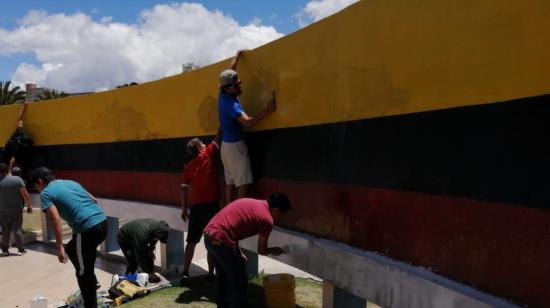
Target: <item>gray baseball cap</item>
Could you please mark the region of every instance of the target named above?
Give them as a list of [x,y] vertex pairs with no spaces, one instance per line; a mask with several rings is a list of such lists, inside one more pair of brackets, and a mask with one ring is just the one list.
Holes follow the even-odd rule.
[[219,77],[220,87],[221,88],[232,84],[237,81],[239,77],[238,76],[237,72],[231,69],[227,69],[223,71],[222,71]]

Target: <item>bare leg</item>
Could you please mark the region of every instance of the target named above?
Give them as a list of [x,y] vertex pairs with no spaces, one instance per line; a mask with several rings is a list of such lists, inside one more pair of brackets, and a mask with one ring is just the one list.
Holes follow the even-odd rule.
[[249,185],[247,184],[245,185],[241,185],[243,186],[238,187],[238,199],[243,198],[245,198],[247,195]]
[[183,274],[188,274],[189,269],[192,259],[194,255],[194,252],[196,245],[197,244],[188,242],[185,248],[184,257],[184,261]]
[[225,188],[225,197],[226,205],[232,202],[233,200],[233,193],[234,185],[226,185]]

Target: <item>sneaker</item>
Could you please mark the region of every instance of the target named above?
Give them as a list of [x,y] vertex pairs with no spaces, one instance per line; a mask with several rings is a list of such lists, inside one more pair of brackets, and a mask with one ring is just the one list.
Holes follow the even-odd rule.
[[181,275],[180,282],[180,286],[187,286],[189,282],[190,277],[188,273],[184,273]]
[[26,254],[28,252],[24,249],[20,250],[15,254],[18,256],[22,256]]
[[10,255],[9,251],[2,251],[2,254],[1,255],[5,257],[5,256],[9,256]]
[[209,273],[206,278],[206,282],[210,284],[211,284],[215,283],[216,277],[214,274],[211,274]]

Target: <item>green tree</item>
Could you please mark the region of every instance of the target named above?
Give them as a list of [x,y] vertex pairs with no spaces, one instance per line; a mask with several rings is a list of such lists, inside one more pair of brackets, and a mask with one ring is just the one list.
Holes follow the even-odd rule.
[[183,64],[182,65],[182,73],[188,72],[201,67],[199,66],[201,65],[196,64],[192,62],[188,62]]
[[69,96],[69,94],[63,91],[59,91],[51,89],[44,89],[42,93],[38,96],[38,100],[42,101],[45,100],[57,99]]
[[12,104],[25,101],[26,93],[26,92],[22,90],[19,86],[14,87],[10,89],[11,81],[6,81],[4,82],[0,81],[0,105],[5,105]]
[[136,82],[130,82],[132,83],[128,83],[116,86],[116,88],[122,88],[131,86],[138,85],[138,83]]

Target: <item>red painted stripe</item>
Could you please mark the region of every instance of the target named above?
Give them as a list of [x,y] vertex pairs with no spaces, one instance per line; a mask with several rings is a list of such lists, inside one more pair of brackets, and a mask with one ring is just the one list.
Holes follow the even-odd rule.
[[181,183],[181,174],[175,173],[151,172],[108,171],[84,170],[55,170],[56,177],[66,179],[71,179],[80,183],[89,191],[93,194],[101,197],[126,199],[143,201],[147,202],[169,204],[179,204],[179,188]]
[[[294,207],[280,223],[284,226],[346,243],[367,250],[378,252],[393,258],[425,267],[452,279],[465,282],[493,294],[535,306],[550,306],[550,293],[546,291],[550,277],[550,211],[525,207],[453,197],[357,186],[260,179],[255,186],[253,194],[258,197],[264,197],[274,191],[282,191],[288,195]],[[75,179],[96,195],[104,197],[133,199],[145,201],[178,204],[179,174],[159,173],[92,171],[57,171],[58,177]]]
[[340,185],[331,185],[262,179],[256,187],[259,196],[264,196],[273,191],[282,191],[287,193],[295,207],[281,223],[287,227],[330,238],[367,250],[378,252],[396,259],[425,267],[452,279],[464,282],[501,297],[510,298],[529,305],[550,307],[550,294],[547,290],[550,279],[550,211],[448,196],[440,196],[386,189]]

